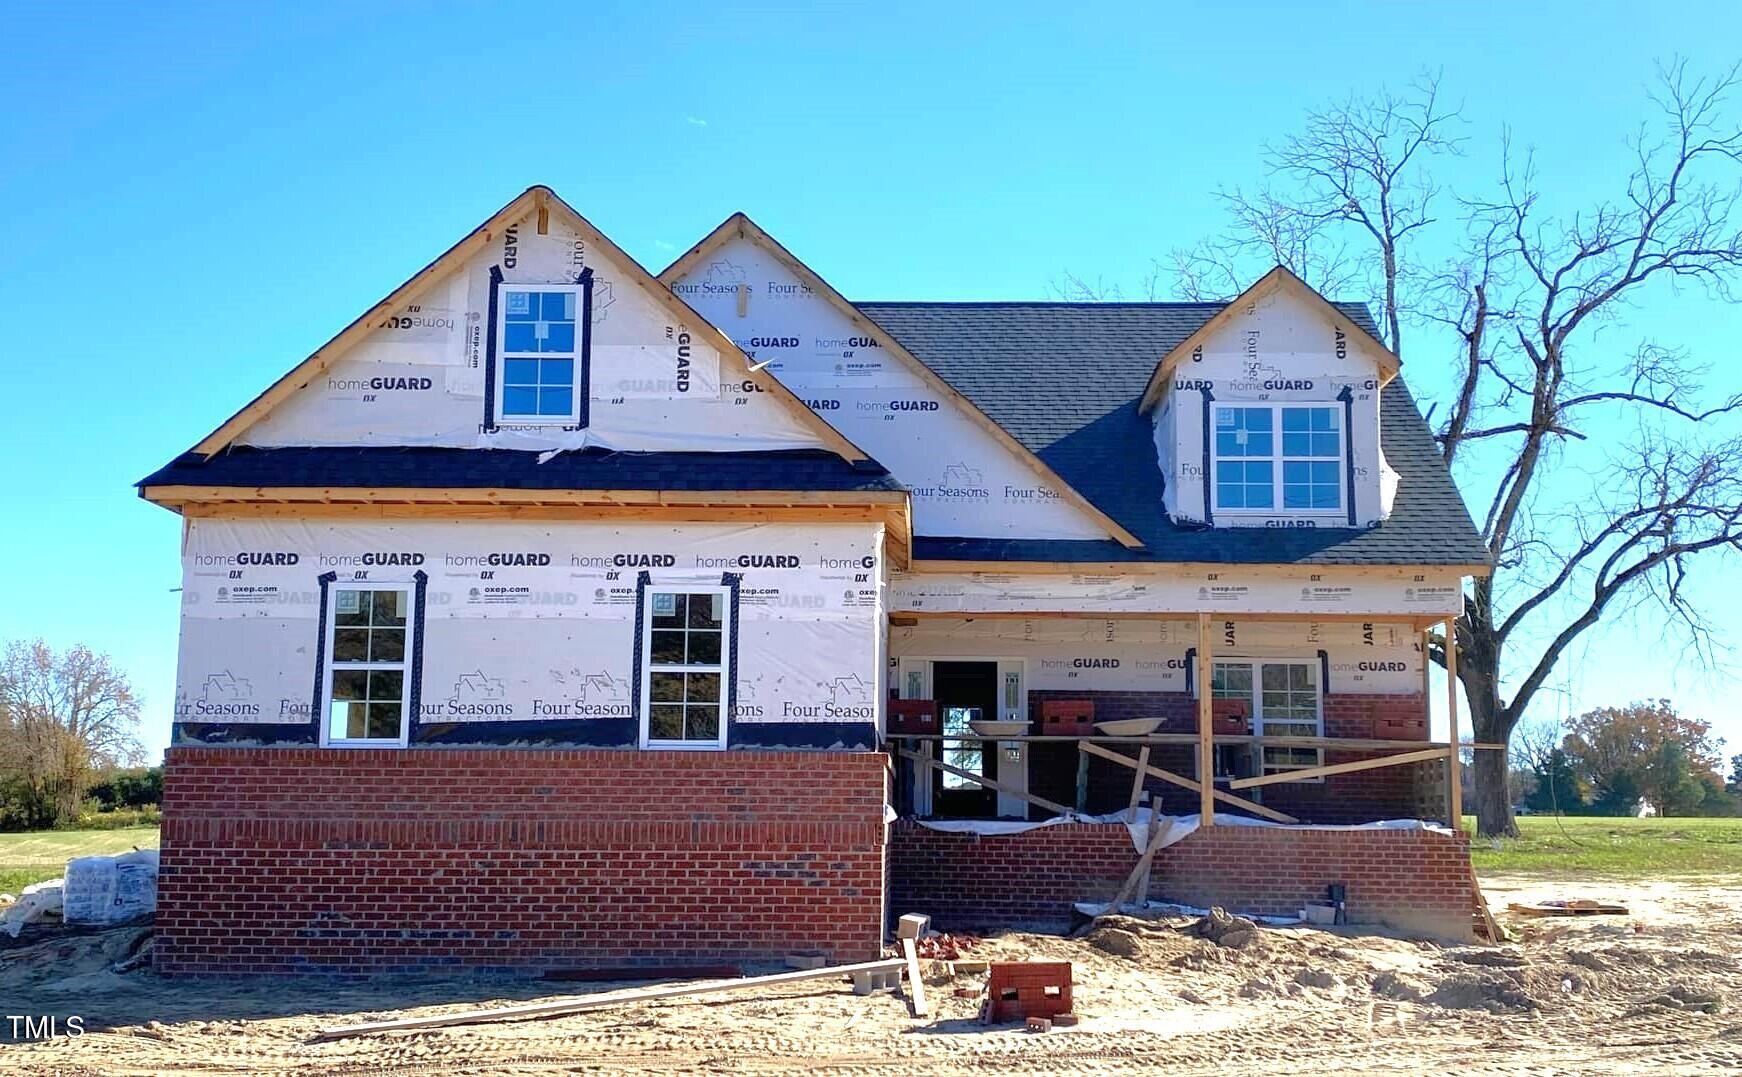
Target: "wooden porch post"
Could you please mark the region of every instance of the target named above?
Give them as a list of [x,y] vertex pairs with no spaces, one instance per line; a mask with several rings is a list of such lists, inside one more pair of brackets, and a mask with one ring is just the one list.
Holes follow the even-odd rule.
[[1214,767],[1210,649],[1211,645],[1210,623],[1208,614],[1200,612],[1197,617],[1198,641],[1196,660],[1196,675],[1198,690],[1198,780],[1200,787],[1200,826],[1214,826]]
[[1445,621],[1445,663],[1447,675],[1447,702],[1449,729],[1449,746],[1447,754],[1448,796],[1449,803],[1450,824],[1455,831],[1461,829],[1462,805],[1459,747],[1459,723],[1456,623],[1455,617]]

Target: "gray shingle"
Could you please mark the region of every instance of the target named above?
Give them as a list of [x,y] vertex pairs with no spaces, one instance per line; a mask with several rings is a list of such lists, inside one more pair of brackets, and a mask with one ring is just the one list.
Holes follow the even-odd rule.
[[[1129,551],[1115,543],[916,539],[915,555],[929,557],[1079,561],[1145,560],[1235,563],[1474,564],[1488,559],[1467,511],[1401,377],[1381,394],[1382,449],[1401,479],[1392,517],[1372,529],[1194,529],[1174,525],[1162,511],[1163,476],[1155,465],[1150,423],[1137,414],[1137,405],[1157,362],[1224,306],[1213,303],[933,303],[871,302],[854,304],[1035,454],[1084,496],[1146,543],[1147,550]],[[1354,322],[1373,332],[1371,316],[1363,304],[1337,304]]]
[[856,466],[827,451],[723,452],[613,452],[597,449],[559,453],[541,465],[538,452],[449,448],[261,448],[232,447],[209,458],[189,452],[140,482],[139,486],[186,485],[256,487],[359,486],[541,489],[734,491],[739,490],[824,491],[897,491],[903,488],[880,466],[869,460]]

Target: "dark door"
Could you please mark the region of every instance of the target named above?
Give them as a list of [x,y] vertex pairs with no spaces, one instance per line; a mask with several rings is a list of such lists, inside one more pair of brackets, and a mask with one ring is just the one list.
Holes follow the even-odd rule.
[[[945,735],[972,733],[968,721],[998,719],[998,691],[997,662],[938,662],[933,664],[933,691]],[[991,818],[996,816],[996,792],[957,775],[934,770],[934,814],[944,817],[971,818]],[[941,762],[962,770],[996,780],[997,742],[968,740],[942,742]]]

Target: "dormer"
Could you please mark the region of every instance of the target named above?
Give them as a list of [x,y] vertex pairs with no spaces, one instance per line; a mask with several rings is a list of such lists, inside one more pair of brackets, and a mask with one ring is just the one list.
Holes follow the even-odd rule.
[[1176,524],[1223,527],[1367,528],[1385,520],[1396,492],[1397,476],[1386,463],[1380,447],[1380,388],[1398,373],[1399,359],[1358,321],[1279,265],[1160,360],[1139,408],[1152,421],[1157,460],[1165,479],[1162,505]]

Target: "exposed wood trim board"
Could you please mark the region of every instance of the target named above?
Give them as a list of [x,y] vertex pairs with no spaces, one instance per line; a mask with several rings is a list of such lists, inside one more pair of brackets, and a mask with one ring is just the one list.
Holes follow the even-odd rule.
[[144,487],[140,496],[157,503],[218,502],[319,502],[371,504],[390,501],[418,504],[565,505],[746,505],[785,506],[877,505],[906,506],[907,494],[903,491],[811,491],[737,490],[707,491],[554,489],[419,487],[236,487],[179,485]]
[[1065,481],[1040,458],[860,310],[750,218],[741,212],[734,213],[657,276],[667,287],[695,267],[716,248],[733,239],[743,238],[761,247],[866,334],[875,338],[883,349],[907,366],[936,393],[958,405],[966,416],[1048,483],[1056,486],[1066,500],[1106,529],[1111,536],[1128,548],[1142,548],[1143,542]]
[[1126,562],[1073,562],[922,559],[914,561],[913,573],[1074,574],[1120,575],[1225,573],[1240,572],[1261,575],[1297,575],[1307,573],[1393,577],[1452,571],[1464,576],[1487,576],[1492,566],[1479,564],[1409,565],[1370,565],[1247,563],[1213,563],[1159,560]]

